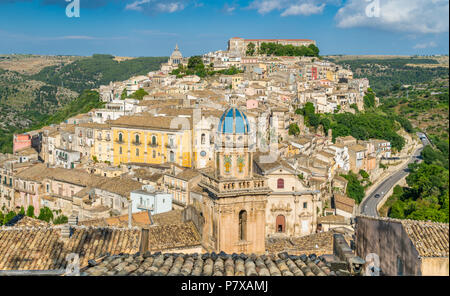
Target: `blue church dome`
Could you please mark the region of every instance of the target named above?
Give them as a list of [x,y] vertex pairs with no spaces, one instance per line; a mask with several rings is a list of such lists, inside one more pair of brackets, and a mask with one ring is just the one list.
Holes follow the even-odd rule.
[[219,123],[219,127],[218,132],[226,134],[249,134],[249,123],[246,114],[240,110],[235,107],[230,107],[222,115]]

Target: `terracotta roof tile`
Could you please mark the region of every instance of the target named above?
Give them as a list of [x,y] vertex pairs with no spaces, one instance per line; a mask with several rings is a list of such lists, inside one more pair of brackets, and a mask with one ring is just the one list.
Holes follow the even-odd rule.
[[125,254],[118,256],[109,256],[96,261],[82,269],[82,275],[89,276],[133,275],[142,276],[323,276],[350,275],[344,271],[337,270],[337,271],[332,270],[324,257],[313,255],[308,256],[304,254],[299,256],[285,253],[258,256],[254,254],[227,254],[223,252],[218,254],[214,253],[200,254],[196,253],[192,254],[184,254],[172,253],[162,254],[159,252],[152,254],[148,252],[144,254],[137,253],[133,255]]
[[141,230],[134,228],[130,229],[116,228],[102,228],[74,227],[71,237],[67,239],[61,239],[61,226],[57,227],[53,227],[32,228],[26,227],[4,227],[0,228],[0,270],[37,270],[62,269],[67,265],[66,256],[71,253],[75,253],[79,255],[81,267],[86,265],[88,260],[93,257],[97,257],[105,253],[116,254],[130,252],[135,252],[139,251]]
[[449,224],[428,222],[421,221],[403,220],[402,223],[403,227],[414,245],[419,253],[420,256],[425,257],[449,257]]
[[149,249],[152,251],[158,251],[177,248],[183,248],[197,246],[201,246],[200,239],[200,235],[192,222],[185,222],[187,223],[156,226],[149,227]]

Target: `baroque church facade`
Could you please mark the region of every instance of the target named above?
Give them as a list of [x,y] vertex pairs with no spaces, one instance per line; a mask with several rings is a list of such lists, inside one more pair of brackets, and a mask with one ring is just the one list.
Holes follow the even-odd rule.
[[318,194],[304,190],[300,181],[293,172],[288,172],[286,177],[281,176],[276,173],[281,171],[286,174],[286,165],[277,163],[271,164],[272,169],[261,169],[255,162],[255,143],[247,115],[233,104],[220,117],[215,144],[214,161],[212,167],[201,170],[201,179],[199,186],[202,191],[201,197],[194,202],[194,206],[203,221],[201,234],[203,247],[208,251],[223,251],[229,253],[253,253],[260,254],[265,252],[265,241],[267,237],[275,235],[287,236],[306,235],[315,231],[318,210],[321,206]]

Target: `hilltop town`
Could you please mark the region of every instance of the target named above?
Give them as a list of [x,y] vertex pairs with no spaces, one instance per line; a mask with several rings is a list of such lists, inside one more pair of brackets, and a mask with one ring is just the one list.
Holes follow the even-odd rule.
[[[207,253],[201,264],[230,264],[244,275],[300,275],[361,274],[367,249],[362,249],[378,224],[395,229],[402,227],[424,258],[441,254],[448,267],[448,224],[407,221],[361,216],[360,201],[365,194],[402,166],[423,143],[400,128],[398,133],[405,141],[399,150],[388,140],[380,138],[357,139],[352,136],[335,136],[333,131],[313,122],[314,114],[359,114],[368,105],[377,106],[379,101],[366,78],[355,79],[352,71],[320,57],[314,39],[246,39],[234,37],[228,41],[228,49],[186,59],[177,45],[166,63],[157,71],[104,85],[96,89],[104,106],[43,128],[13,136],[13,154],[0,154],[0,207],[11,219],[0,229],[0,238],[10,239],[34,231],[19,226],[37,226],[37,234],[51,241],[63,239],[64,250],[56,257],[61,261],[84,237],[97,238],[102,247],[87,246],[81,262],[87,266],[88,260],[107,256],[103,265],[90,264],[89,275],[125,275],[135,272],[146,275],[147,269],[138,267],[142,262],[171,260],[167,272],[161,271],[162,262],[150,274],[168,274],[170,266],[198,260],[197,254]],[[42,266],[15,265],[6,259],[10,253],[0,254],[0,269],[55,269],[63,266],[51,263],[52,246],[48,246]],[[417,242],[421,227],[431,227],[437,231],[427,239],[442,248],[419,249]],[[105,255],[131,254],[139,251],[171,253],[167,258],[158,253],[152,257],[110,257]],[[127,262],[128,269],[107,270],[107,262],[121,262]],[[428,263],[420,261],[412,272],[426,273]],[[361,188],[360,199],[349,193],[348,186]],[[278,254],[283,262],[259,256]],[[108,243],[122,245],[108,250]],[[357,215],[361,226],[354,231]],[[326,254],[333,254],[333,259],[326,260]],[[397,272],[386,267],[386,274]],[[345,262],[344,267],[336,267],[338,262]],[[349,249],[358,240],[358,248]],[[7,233],[1,229],[15,227]],[[337,263],[331,270],[329,262]],[[190,254],[181,258],[177,253]],[[232,252],[241,256],[233,259]]]

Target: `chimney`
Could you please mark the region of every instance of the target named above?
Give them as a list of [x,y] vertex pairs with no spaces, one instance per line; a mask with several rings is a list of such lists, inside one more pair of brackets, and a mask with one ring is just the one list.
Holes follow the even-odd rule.
[[72,235],[74,226],[78,225],[78,217],[74,215],[71,215],[68,219],[68,223],[64,225],[63,226],[61,230],[61,237],[64,239],[69,239]]
[[348,245],[343,235],[341,234],[333,234],[333,251],[334,255],[338,257],[339,259],[347,264],[347,269],[351,274],[356,275],[363,275],[363,267],[366,261],[354,254],[352,249]]
[[68,223],[71,227],[79,225],[78,224],[78,216],[74,215],[71,215],[68,219]]
[[132,202],[131,199],[128,205],[128,228],[132,228]]
[[65,226],[64,224],[61,230],[61,235],[62,239],[66,239],[70,238],[71,230],[71,228],[69,224],[65,224]]

